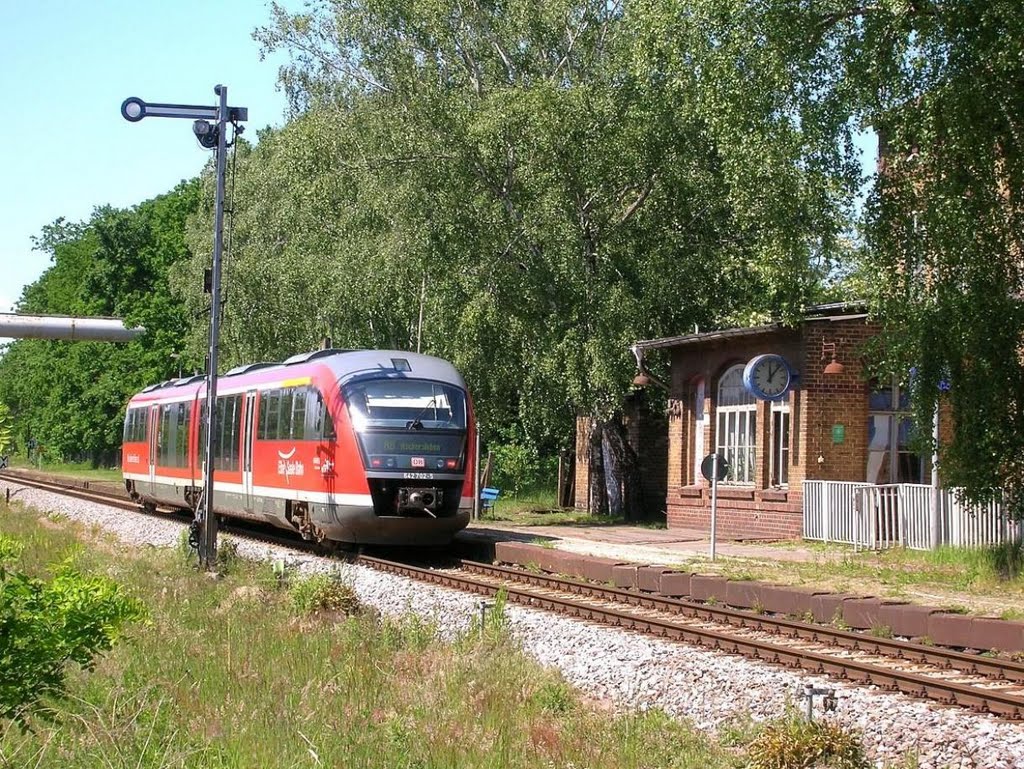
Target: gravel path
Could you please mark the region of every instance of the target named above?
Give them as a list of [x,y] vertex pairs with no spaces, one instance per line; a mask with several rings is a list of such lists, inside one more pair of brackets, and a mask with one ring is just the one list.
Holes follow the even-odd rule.
[[[556,667],[588,696],[613,702],[620,708],[662,708],[712,732],[746,716],[761,720],[779,716],[806,683],[837,689],[838,705],[834,719],[863,732],[865,744],[878,766],[901,765],[906,755],[916,756],[922,769],[1024,769],[1024,726],[862,687],[849,686],[728,655],[659,640],[512,605],[507,610],[513,632],[525,649],[543,664]],[[444,635],[452,635],[468,627],[477,610],[479,598],[349,564],[344,571],[363,601],[386,614],[398,615],[411,611],[434,620]],[[0,481],[0,492],[9,485],[20,502],[112,531],[128,545],[176,546],[183,526],[177,521],[153,519]],[[284,559],[301,573],[337,569],[337,562],[275,546],[238,541],[240,555],[255,559]]]

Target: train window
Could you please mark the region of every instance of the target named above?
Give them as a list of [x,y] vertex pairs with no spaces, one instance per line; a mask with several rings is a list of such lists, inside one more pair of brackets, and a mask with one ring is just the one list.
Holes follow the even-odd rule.
[[123,439],[125,443],[144,442],[146,437],[146,421],[147,409],[143,408],[129,408],[126,413]]
[[188,463],[188,435],[189,421],[191,413],[191,403],[178,403],[176,411],[176,422],[175,426],[176,434],[175,439],[174,458],[176,467],[187,467]]
[[310,392],[310,388],[306,387],[292,392],[292,405],[289,425],[291,432],[290,437],[294,440],[305,440],[313,437],[307,434],[306,427],[306,407]]
[[144,442],[146,438],[146,427],[148,410],[144,408],[131,409],[132,423],[130,438],[132,442]]
[[261,440],[266,440],[266,435],[265,428],[266,424],[267,402],[269,391],[258,392],[257,428],[257,438]]
[[234,395],[218,397],[218,439],[215,445],[214,462],[215,469],[234,471],[239,470],[239,444],[241,401],[241,395]]
[[[242,395],[235,394],[217,397],[217,421],[215,427],[216,432],[213,450],[214,454],[214,466],[215,470],[238,471],[240,464],[239,440],[241,429]],[[205,443],[207,410],[204,402],[202,410],[202,421],[200,425],[200,433],[199,451],[200,457],[205,457]]]
[[466,405],[464,392],[454,385],[426,380],[404,379],[376,379],[362,381],[345,387],[344,394],[354,426],[358,432],[374,427],[415,429],[466,430]]
[[278,436],[281,401],[281,390],[268,390],[261,393],[260,398],[260,420],[258,437],[262,440],[276,440]]
[[191,411],[191,403],[181,402],[161,405],[159,413],[159,427],[157,445],[157,464],[166,467],[186,467],[188,463],[188,428]]
[[292,425],[293,403],[296,394],[294,389],[285,389],[281,391],[280,400],[280,406],[277,436],[278,440],[288,440],[292,438]]
[[308,440],[330,440],[336,437],[334,433],[333,421],[327,408],[321,392],[311,386],[309,394],[306,416],[306,435]]
[[257,435],[259,440],[322,440],[326,437],[334,438],[333,424],[323,400],[322,394],[312,385],[299,388],[291,388],[262,391],[260,395]]

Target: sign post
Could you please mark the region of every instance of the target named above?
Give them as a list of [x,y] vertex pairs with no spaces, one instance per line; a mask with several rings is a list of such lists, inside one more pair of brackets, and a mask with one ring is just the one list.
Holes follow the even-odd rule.
[[726,458],[717,452],[705,456],[701,464],[701,474],[711,482],[711,514],[710,537],[710,559],[715,562],[716,556],[717,502],[717,488],[718,482],[726,478],[729,471],[729,464]]
[[220,303],[221,263],[223,243],[223,219],[227,139],[226,134],[229,121],[234,127],[236,137],[242,130],[237,123],[247,121],[247,109],[227,106],[227,87],[218,84],[213,91],[220,98],[216,106],[205,106],[157,103],[148,103],[136,97],[127,98],[121,105],[121,115],[130,122],[137,122],[146,117],[180,118],[193,120],[193,132],[202,147],[216,150],[216,182],[213,256],[209,291],[211,295],[209,346],[207,360],[206,420],[204,483],[203,492],[196,510],[196,522],[199,527],[198,549],[200,564],[208,570],[216,569],[217,523],[213,505],[214,489],[214,459]]

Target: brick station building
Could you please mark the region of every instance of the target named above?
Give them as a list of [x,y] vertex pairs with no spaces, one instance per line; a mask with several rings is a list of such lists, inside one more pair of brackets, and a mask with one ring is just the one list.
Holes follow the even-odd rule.
[[[798,538],[802,531],[802,485],[805,480],[857,481],[874,483],[927,482],[929,467],[910,447],[909,394],[895,384],[869,381],[860,360],[865,342],[879,331],[861,305],[836,304],[811,307],[795,328],[776,324],[641,341],[636,344],[642,355],[661,350],[671,355],[667,427],[667,465],[664,504],[669,526],[710,530],[710,485],[700,473],[701,460],[715,449],[730,460],[729,476],[718,486],[717,532],[726,537]],[[776,402],[756,398],[743,384],[743,370],[749,360],[764,353],[783,356],[794,376],[786,395]],[[637,443],[664,446],[664,422],[652,421],[646,438]]]

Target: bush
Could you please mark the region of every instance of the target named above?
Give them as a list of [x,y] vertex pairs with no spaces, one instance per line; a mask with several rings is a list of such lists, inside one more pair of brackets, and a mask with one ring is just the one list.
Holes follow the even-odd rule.
[[353,588],[338,576],[326,574],[316,574],[294,582],[290,588],[291,597],[293,605],[300,613],[308,615],[321,612],[342,612],[348,615],[360,613],[361,607],[358,597]]
[[145,616],[144,605],[126,594],[121,587],[106,577],[81,574],[68,563],[60,565],[49,583],[11,569],[21,555],[21,544],[0,534],[0,718],[17,720],[24,725],[28,712],[37,708],[44,695],[57,696],[63,695],[67,663],[76,663],[86,669],[91,668],[96,655],[111,648],[126,625]]
[[832,769],[867,769],[870,765],[857,734],[843,730],[840,726],[826,721],[809,721],[796,715],[767,724],[748,748],[747,769],[810,769],[814,767],[828,767]]
[[0,403],[0,455],[6,454],[13,445],[13,431],[12,422],[9,409],[5,404]]
[[538,473],[538,457],[534,448],[514,443],[495,445],[491,447],[494,463],[493,477],[492,484],[508,492],[509,496],[517,496],[521,490],[528,488],[534,484]]
[[217,545],[216,556],[216,564],[217,572],[222,575],[226,575],[235,572],[244,560],[238,551],[238,545],[237,541],[224,537],[220,537]]

